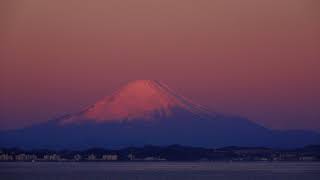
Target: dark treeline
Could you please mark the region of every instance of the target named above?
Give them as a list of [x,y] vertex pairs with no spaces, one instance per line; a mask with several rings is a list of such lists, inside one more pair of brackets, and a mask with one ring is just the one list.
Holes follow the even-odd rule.
[[233,146],[214,149],[210,148],[191,147],[178,145],[160,146],[147,145],[143,147],[131,147],[115,150],[100,148],[94,148],[83,150],[51,150],[45,149],[25,150],[17,148],[0,148],[0,160],[5,161],[11,160],[14,161],[19,160],[28,155],[33,155],[27,160],[48,161],[97,161],[106,160],[127,161],[131,160],[136,161],[320,161],[320,145],[310,145],[302,148],[290,149],[275,149],[263,147],[239,147]]

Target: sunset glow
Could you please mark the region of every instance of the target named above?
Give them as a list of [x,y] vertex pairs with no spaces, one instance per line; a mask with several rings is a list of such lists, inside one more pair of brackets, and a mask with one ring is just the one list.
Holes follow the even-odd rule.
[[[110,94],[128,82],[137,79],[158,79],[198,104],[202,104],[214,111],[240,115],[265,126],[278,129],[305,129],[320,130],[320,30],[319,11],[320,3],[316,0],[168,0],[110,0],[106,1],[96,0],[88,1],[76,0],[51,1],[47,0],[4,0],[0,4],[0,107],[1,129],[22,127],[49,120],[55,117],[76,112]],[[123,113],[121,109],[115,109],[114,116]],[[87,116],[95,116],[95,111]]]

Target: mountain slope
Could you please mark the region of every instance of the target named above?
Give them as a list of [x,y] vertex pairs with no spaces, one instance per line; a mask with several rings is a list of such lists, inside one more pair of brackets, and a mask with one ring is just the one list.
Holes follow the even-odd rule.
[[14,130],[0,133],[0,146],[10,147],[17,146],[28,148],[72,148],[77,149],[93,147],[106,147],[113,148],[129,146],[141,146],[147,144],[159,145],[180,144],[194,146],[214,147],[229,146],[233,145],[238,146],[259,146],[282,147],[295,147],[313,144],[320,143],[320,135],[315,133],[302,131],[276,131],[265,128],[241,117],[233,117],[207,111],[206,109],[177,94],[166,86],[156,81],[142,80],[138,80],[130,83],[119,90],[112,95],[104,98],[93,105],[86,108],[78,113],[66,116],[49,122],[18,130]]
[[145,80],[138,80],[132,82],[121,88],[112,95],[106,97],[85,109],[77,114],[66,117],[61,120],[61,124],[76,123],[87,121],[103,122],[118,121],[144,120],[147,121],[153,120],[160,118],[169,117],[173,115],[173,109],[182,109],[200,115],[209,115],[210,113],[202,107],[179,95],[170,89],[165,85],[157,81]]

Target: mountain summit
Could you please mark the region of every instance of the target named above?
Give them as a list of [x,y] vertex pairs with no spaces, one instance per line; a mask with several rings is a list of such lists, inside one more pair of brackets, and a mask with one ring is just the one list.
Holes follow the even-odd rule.
[[128,84],[121,88],[113,94],[102,99],[77,114],[65,117],[61,120],[60,124],[79,123],[86,121],[104,122],[117,121],[126,121],[139,120],[150,121],[161,118],[173,116],[174,112],[179,109],[187,111],[198,115],[211,114],[206,109],[194,103],[170,89],[164,84],[154,80],[137,80],[128,83]]
[[184,145],[210,147],[233,146],[258,146],[281,147],[295,147],[320,143],[320,135],[316,133],[304,131],[279,131],[266,128],[259,125],[245,118],[209,112],[204,108],[179,95],[162,83],[157,81],[145,80],[137,80],[129,83],[111,95],[106,97],[77,113],[69,115],[40,124],[22,129],[0,132],[0,147],[44,148],[56,148],[79,149],[94,147],[100,147],[117,148],[131,146],[142,146],[147,144],[160,145],[180,144]]

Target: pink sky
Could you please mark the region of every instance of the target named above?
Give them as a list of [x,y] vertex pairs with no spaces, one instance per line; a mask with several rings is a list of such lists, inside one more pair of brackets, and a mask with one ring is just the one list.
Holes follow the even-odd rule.
[[65,113],[75,112],[109,94],[130,80],[141,79],[158,79],[185,96],[216,111],[242,115],[268,127],[287,129],[303,128],[320,130],[320,15],[319,11],[320,3],[316,0],[140,0],[93,0],[89,1],[73,0],[50,1],[46,0],[2,0],[0,4],[0,112],[1,128],[19,127],[51,119]]

